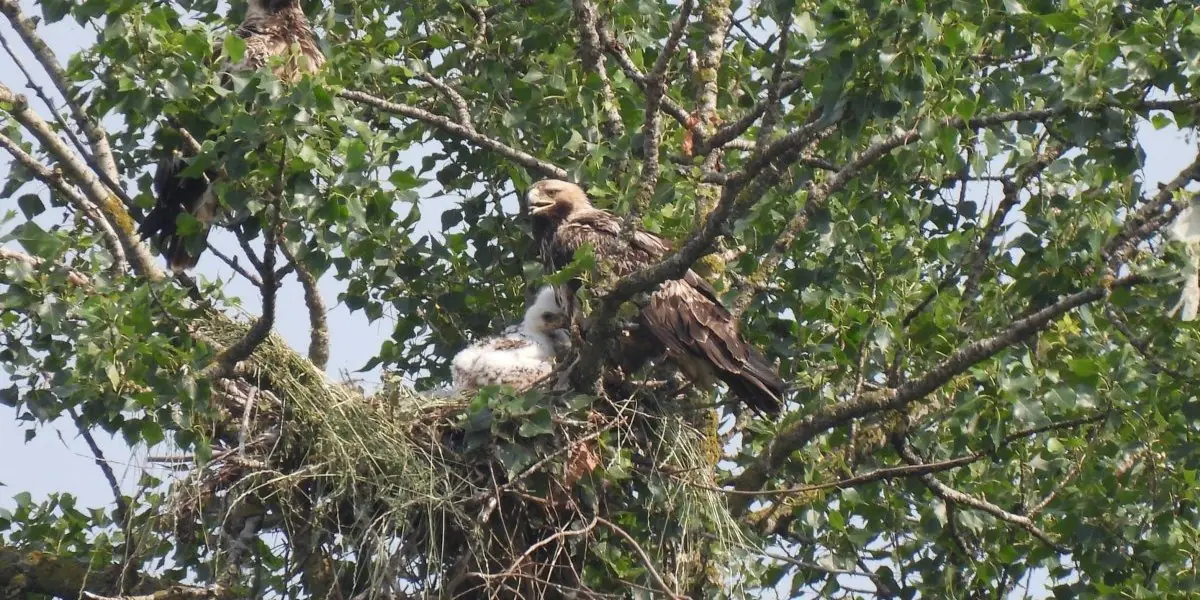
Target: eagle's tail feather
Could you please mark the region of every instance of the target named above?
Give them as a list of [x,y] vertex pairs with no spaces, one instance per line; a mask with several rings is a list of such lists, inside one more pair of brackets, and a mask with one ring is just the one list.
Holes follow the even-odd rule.
[[[174,155],[159,162],[155,174],[154,186],[156,195],[155,205],[149,212],[139,228],[138,234],[145,239],[155,239],[161,252],[167,260],[168,266],[172,271],[181,272],[195,267],[199,259],[199,253],[189,252],[188,237],[177,233],[177,218],[186,211],[201,220],[201,231],[196,235],[202,239],[207,239],[212,210],[216,207],[204,206],[209,183],[202,178],[181,177],[180,173],[188,165],[180,156]],[[214,199],[210,198],[206,200],[211,203]]]
[[733,393],[756,411],[769,415],[778,415],[783,406],[783,396],[786,390],[786,385],[763,355],[750,345],[750,352],[743,368],[736,372],[724,370],[720,370],[720,377]]

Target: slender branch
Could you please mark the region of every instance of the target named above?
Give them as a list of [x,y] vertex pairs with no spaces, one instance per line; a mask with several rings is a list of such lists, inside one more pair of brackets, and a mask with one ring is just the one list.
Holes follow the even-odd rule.
[[[782,428],[761,452],[759,458],[731,481],[737,490],[761,489],[770,474],[782,466],[794,451],[803,447],[823,432],[850,421],[879,411],[899,409],[929,394],[974,365],[1043,330],[1060,317],[1079,307],[1107,297],[1111,289],[1104,286],[1097,286],[1064,297],[1048,306],[1014,322],[997,334],[966,344],[935,365],[922,376],[891,390],[868,391],[848,401],[824,408]],[[1140,276],[1130,276],[1114,282],[1114,287],[1130,287],[1146,282]],[[744,511],[746,503],[732,500],[730,510],[736,514]]]
[[459,93],[440,79],[426,72],[420,73],[420,78],[431,85],[448,98],[455,109],[458,123],[470,131],[474,133],[475,129],[472,120],[469,107],[464,97]]
[[[1033,160],[1018,169],[1015,178],[1001,178],[1003,195],[977,246],[974,250],[966,269],[966,280],[963,286],[962,297],[969,302],[973,299],[983,275],[984,268],[991,253],[991,248],[999,234],[1010,211],[1018,204],[1021,192],[1032,178],[1036,177],[1065,151],[1066,146],[1055,146],[1045,153],[1041,153]],[[964,181],[959,184],[965,189],[967,183]]]
[[601,83],[602,105],[606,120],[601,127],[608,138],[619,138],[625,134],[624,124],[619,112],[612,86],[607,72],[605,56],[601,49],[601,43],[598,31],[598,13],[595,4],[590,0],[571,0],[579,32],[579,52],[584,68],[597,76]]
[[660,161],[659,157],[661,128],[661,118],[659,109],[666,90],[666,71],[677,50],[693,7],[693,0],[683,0],[680,7],[680,12],[670,31],[667,41],[659,54],[651,71],[645,78],[646,107],[643,128],[643,150],[642,167],[632,208],[626,218],[627,230],[632,231],[628,224],[643,213],[653,195],[660,173]]
[[212,363],[203,370],[202,377],[213,380],[229,376],[238,363],[248,358],[269,335],[274,325],[277,293],[280,286],[278,275],[275,269],[279,237],[280,211],[279,201],[284,189],[286,151],[280,153],[278,169],[279,179],[273,191],[273,212],[271,225],[265,230],[264,253],[263,259],[256,264],[262,283],[260,290],[262,303],[262,313],[244,336],[221,352]]
[[128,504],[120,489],[119,483],[103,452],[87,427],[82,421],[74,407],[68,407],[68,414],[74,422],[79,432],[93,454],[95,464],[101,469],[112,491],[117,507],[117,521],[122,522],[130,515]]
[[1062,421],[1039,427],[1015,432],[1006,436],[995,447],[959,457],[932,463],[881,468],[858,475],[830,482],[776,489],[762,490],[742,490],[712,487],[708,489],[732,495],[751,496],[782,495],[795,495],[830,489],[844,489],[883,480],[940,472],[955,469],[996,455],[998,451],[1018,440],[1054,430],[1068,429],[1105,420],[1110,415],[1106,412],[1092,416]]
[[[648,84],[647,77],[633,62],[627,51],[612,35],[605,27],[597,25],[597,33],[601,43],[617,63],[626,76],[635,82],[645,92]],[[663,96],[660,103],[661,109],[685,128],[694,131],[695,125],[691,121],[689,113],[680,105],[668,96]]]
[[[9,248],[0,247],[0,264],[7,262],[19,262],[28,266],[32,269],[37,269],[42,267],[47,262],[40,258]],[[72,284],[85,288],[90,288],[92,284],[88,276],[82,273],[71,270],[66,270],[67,274],[67,281]]]
[[319,290],[317,281],[310,270],[297,260],[284,243],[279,245],[280,249],[290,264],[294,266],[298,278],[304,290],[306,305],[309,311],[310,329],[310,342],[308,356],[311,362],[321,370],[326,370],[329,357],[329,331],[327,319],[327,309]]
[[[1001,520],[1021,527],[1050,547],[1060,552],[1067,552],[1066,548],[1058,544],[1044,531],[1037,527],[1029,517],[1009,512],[987,501],[951,488],[940,482],[931,474],[920,475],[922,481],[933,493],[947,502],[952,502],[973,508],[992,515]],[[913,465],[921,464],[920,459],[903,442],[898,440],[894,445],[904,460]]]
[[674,593],[654,566],[653,562],[649,555],[642,548],[634,537],[616,524],[601,517],[597,516],[596,520],[607,527],[630,544],[643,563],[643,565],[651,576],[655,583],[668,597],[674,600],[685,600],[684,597]]
[[1102,254],[1110,271],[1115,272],[1116,266],[1128,253],[1134,247],[1164,226],[1172,222],[1185,207],[1173,201],[1174,193],[1181,190],[1191,182],[1200,180],[1200,154],[1192,163],[1179,172],[1175,178],[1161,186],[1157,194],[1129,217],[1120,231],[1103,249]]
[[66,103],[79,128],[88,139],[100,167],[99,171],[114,180],[118,178],[118,173],[106,134],[84,111],[81,106],[72,96],[68,77],[57,60],[55,54],[36,32],[36,24],[24,15],[17,0],[0,0],[0,12],[4,13],[13,27],[44,69]]
[[495,139],[476,132],[447,118],[410,105],[391,102],[360,91],[350,90],[341,90],[338,96],[351,101],[365,104],[384,111],[420,121],[441,131],[498,154],[532,170],[543,176],[561,179],[570,179],[566,170],[553,164],[535,157],[523,151],[509,146]]

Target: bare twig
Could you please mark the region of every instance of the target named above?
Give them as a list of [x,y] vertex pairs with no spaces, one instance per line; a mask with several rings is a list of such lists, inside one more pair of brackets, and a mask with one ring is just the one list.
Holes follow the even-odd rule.
[[103,452],[87,427],[82,421],[74,407],[68,407],[68,414],[74,422],[79,432],[93,454],[95,464],[101,469],[112,491],[117,507],[116,515],[117,521],[122,522],[130,515],[127,501],[121,492],[119,483]]
[[380,110],[420,121],[437,129],[505,157],[534,171],[542,176],[561,179],[570,179],[567,171],[553,164],[535,157],[523,151],[511,147],[495,139],[476,132],[447,118],[413,106],[388,101],[360,91],[350,90],[342,90],[337,94],[342,98],[371,106]]

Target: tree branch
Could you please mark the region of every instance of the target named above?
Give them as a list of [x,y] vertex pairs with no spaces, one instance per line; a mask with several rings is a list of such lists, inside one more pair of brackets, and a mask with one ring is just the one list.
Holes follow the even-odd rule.
[[69,185],[58,171],[53,171],[26,152],[12,139],[0,133],[0,146],[28,171],[41,181],[55,190],[70,204],[82,213],[95,228],[106,248],[112,256],[115,264],[120,265],[126,259],[123,247],[117,234],[108,220],[103,217],[98,208],[73,186]]
[[693,0],[683,0],[680,7],[680,12],[672,27],[666,43],[658,55],[652,70],[645,80],[646,107],[643,128],[643,152],[642,167],[633,204],[626,218],[626,229],[632,231],[629,224],[635,221],[644,211],[653,195],[660,173],[660,161],[659,157],[661,128],[661,117],[659,109],[665,93],[667,68],[677,49],[693,7]]
[[147,248],[141,244],[129,215],[116,196],[111,195],[96,173],[57,136],[47,122],[29,108],[27,99],[23,95],[15,94],[5,85],[0,84],[0,103],[9,104],[4,110],[9,113],[41,142],[43,150],[55,158],[64,171],[98,209],[97,219],[92,224],[99,229],[106,227],[98,221],[105,221],[119,239],[127,257],[135,272],[153,280],[162,279],[163,273],[153,261]]
[[[162,593],[174,589],[188,590],[203,589],[180,586],[176,583],[137,573],[130,574],[126,579],[127,586],[122,590],[122,578],[123,566],[119,564],[93,565],[86,561],[62,558],[47,552],[20,549],[10,546],[0,546],[0,589],[15,596],[26,594],[39,594],[73,600],[87,594],[115,596],[125,593],[140,594]],[[153,600],[171,600],[198,597],[197,595],[156,596]],[[220,590],[208,590],[212,593],[203,598],[220,598],[224,593]]]
[[[983,499],[975,497],[949,487],[941,483],[931,474],[920,475],[921,480],[933,493],[947,502],[951,502],[967,506],[988,513],[1001,520],[1021,527],[1050,547],[1060,552],[1067,552],[1066,548],[1058,544],[1044,531],[1037,527],[1029,517],[1009,512]],[[920,460],[901,440],[896,440],[895,447],[905,461],[912,465],[918,465],[922,464]]]
[[[899,409],[927,395],[976,364],[1044,329],[1060,317],[1079,307],[1106,297],[1110,290],[1102,285],[1060,298],[1057,302],[1016,321],[999,333],[963,346],[928,370],[924,376],[908,382],[895,389],[866,392],[848,401],[824,408],[783,427],[761,452],[758,459],[732,480],[734,487],[741,490],[760,490],[768,477],[785,463],[793,452],[803,447],[821,433],[850,421],[879,411]],[[1114,282],[1114,287],[1131,287],[1146,281],[1138,276],[1130,276]],[[737,514],[744,511],[746,503],[735,500],[731,501],[731,511]]]
[[553,164],[535,157],[523,151],[511,147],[497,140],[474,131],[447,118],[410,105],[391,102],[360,91],[350,90],[343,90],[337,93],[341,98],[371,106],[380,110],[420,121],[443,132],[498,154],[532,170],[545,177],[564,179],[570,179],[567,171]]
[[329,357],[329,331],[326,312],[326,307],[319,290],[317,281],[310,270],[298,261],[287,248],[286,244],[280,244],[280,249],[290,264],[294,266],[298,278],[304,290],[306,305],[309,311],[310,329],[310,342],[308,356],[311,362],[321,370],[326,370]]
[[468,104],[463,96],[440,79],[426,72],[422,72],[419,77],[445,95],[454,107],[457,117],[458,123],[473,133],[475,132]]
[[73,97],[67,75],[63,70],[54,53],[36,32],[36,24],[24,15],[17,0],[0,0],[0,12],[4,13],[13,27],[44,69],[65,101],[77,125],[87,138],[103,173],[115,181],[119,176],[105,132],[85,113],[80,105]]
[[601,82],[602,105],[606,120],[602,126],[605,136],[611,139],[621,137],[626,133],[607,71],[605,57],[602,51],[598,28],[598,15],[596,5],[590,0],[571,0],[580,37],[579,48],[580,57],[584,67],[588,72],[595,73]]
[[1175,178],[1161,186],[1157,194],[1149,201],[1129,216],[1121,230],[1104,248],[1101,255],[1110,271],[1115,272],[1118,263],[1139,243],[1175,219],[1185,206],[1173,202],[1173,194],[1182,189],[1193,181],[1200,181],[1200,154],[1192,163],[1179,172]]
[[623,529],[614,523],[596,515],[595,519],[600,523],[604,525],[631,545],[637,555],[638,555],[647,571],[656,584],[668,597],[674,600],[684,600],[684,598],[674,593],[654,566],[652,559],[638,543],[636,539]]
[[84,424],[74,407],[68,407],[67,412],[74,422],[78,430],[93,454],[95,464],[101,469],[114,495],[115,502],[117,506],[117,521],[123,522],[131,515],[128,505],[121,491],[120,486],[112,469],[90,431]]

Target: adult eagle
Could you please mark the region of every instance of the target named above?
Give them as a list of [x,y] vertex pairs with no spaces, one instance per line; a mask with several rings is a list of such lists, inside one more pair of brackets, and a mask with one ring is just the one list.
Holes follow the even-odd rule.
[[[218,203],[212,183],[218,176],[219,169],[212,169],[201,176],[185,177],[181,173],[188,165],[176,148],[157,164],[154,180],[156,203],[144,220],[139,230],[141,237],[155,240],[171,269],[177,273],[192,268],[196,265],[218,209]],[[254,71],[266,65],[274,56],[288,56],[274,71],[281,81],[294,82],[305,74],[317,71],[326,61],[318,47],[315,36],[297,0],[248,0],[245,18],[234,34],[246,42],[243,59],[234,65],[226,61],[221,67],[223,85],[230,87],[228,73]],[[186,211],[201,225],[194,238],[177,232],[177,218]]]
[[[785,385],[761,352],[743,340],[733,316],[722,304],[712,286],[690,269],[683,278],[664,282],[651,294],[649,303],[640,311],[638,330],[633,334],[635,343],[651,347],[656,354],[662,352],[692,380],[703,385],[712,385],[718,378],[739,398],[758,411],[776,415],[781,409]],[[566,181],[547,179],[534,184],[527,195],[542,259],[549,271],[556,271],[570,263],[577,249],[586,244],[593,248],[598,261],[605,263],[618,278],[660,261],[670,248],[668,242],[638,227],[631,236],[623,235],[621,220],[607,211],[594,208],[581,188]]]
[[509,385],[518,391],[525,391],[553,370],[560,331],[565,323],[565,313],[552,286],[541,288],[535,300],[527,309],[521,323],[504,331],[500,336],[479,341],[458,353],[452,360],[452,379],[455,392],[470,392],[487,385]]

